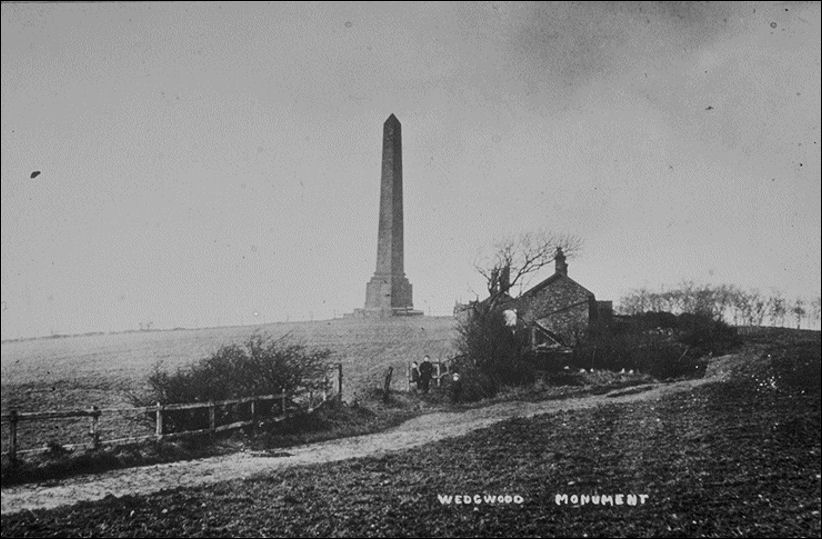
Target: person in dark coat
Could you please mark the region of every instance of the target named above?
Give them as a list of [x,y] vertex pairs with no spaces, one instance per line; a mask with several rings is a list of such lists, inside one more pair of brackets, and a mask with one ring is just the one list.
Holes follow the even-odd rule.
[[410,383],[415,391],[419,389],[420,375],[419,367],[416,361],[413,361],[410,368]]
[[419,370],[420,378],[419,382],[420,388],[423,393],[428,393],[429,389],[430,383],[434,369],[432,364],[428,355],[426,355],[423,360],[419,366]]

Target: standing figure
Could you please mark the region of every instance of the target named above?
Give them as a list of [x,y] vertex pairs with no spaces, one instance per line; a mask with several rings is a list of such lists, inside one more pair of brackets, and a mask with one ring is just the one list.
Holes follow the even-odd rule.
[[413,361],[410,368],[410,383],[415,391],[419,389],[420,383],[419,385],[420,379],[420,373],[418,365],[416,361]]
[[419,372],[420,376],[419,383],[421,389],[423,393],[428,393],[431,379],[433,372],[433,366],[428,355],[425,355],[423,360],[419,366]]
[[451,401],[455,403],[460,401],[462,396],[462,382],[459,374],[456,370],[452,373],[451,394]]

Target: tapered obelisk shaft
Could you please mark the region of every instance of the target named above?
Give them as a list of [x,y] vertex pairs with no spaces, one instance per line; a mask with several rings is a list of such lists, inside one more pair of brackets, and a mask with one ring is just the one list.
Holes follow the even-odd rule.
[[384,122],[380,204],[376,272],[367,286],[365,311],[379,311],[381,316],[385,316],[413,309],[412,287],[404,272],[403,216],[402,153],[401,124],[393,114]]
[[376,274],[404,275],[403,259],[403,206],[402,183],[401,125],[393,114],[384,123],[379,226],[378,231],[378,246]]

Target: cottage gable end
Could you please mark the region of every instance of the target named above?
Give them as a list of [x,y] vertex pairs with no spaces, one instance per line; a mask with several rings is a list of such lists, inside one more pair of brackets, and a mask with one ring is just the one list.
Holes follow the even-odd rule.
[[525,320],[531,322],[543,319],[557,313],[578,307],[587,312],[591,303],[595,301],[595,297],[593,293],[566,275],[555,274],[524,293],[517,300],[518,314]]

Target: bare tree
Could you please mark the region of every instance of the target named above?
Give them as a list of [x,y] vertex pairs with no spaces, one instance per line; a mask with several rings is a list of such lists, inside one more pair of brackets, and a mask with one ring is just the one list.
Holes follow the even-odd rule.
[[734,308],[740,321],[747,325],[754,325],[754,302],[757,294],[747,292],[740,290],[734,298]]
[[659,312],[663,310],[664,300],[662,293],[652,292],[654,293],[649,294],[649,306],[651,311],[655,312]]
[[645,288],[633,289],[628,295],[622,297],[619,302],[621,314],[631,315],[640,314],[646,312],[650,307],[650,292]]
[[818,294],[811,302],[811,311],[812,321],[815,323],[819,323],[822,316],[822,299]]
[[712,318],[721,318],[721,311],[718,305],[717,297],[718,295],[717,289],[707,285],[702,285],[697,287],[693,290],[694,300],[693,313],[706,315]]
[[696,298],[695,291],[696,285],[691,281],[682,281],[679,286],[680,304],[682,312],[693,313],[696,311]]
[[678,290],[667,290],[662,295],[662,300],[665,306],[665,310],[671,313],[675,313],[681,310],[682,296],[681,292]]
[[796,318],[797,329],[801,329],[801,320],[805,316],[807,312],[805,308],[805,300],[798,296],[795,300],[792,311]]
[[773,326],[784,327],[784,321],[787,309],[785,299],[780,291],[774,291],[770,298],[768,300],[768,312]]
[[676,288],[652,292],[645,288],[634,289],[620,299],[620,313],[628,315],[640,314],[650,310],[658,311],[663,310],[673,313],[705,314],[719,320],[729,315],[735,325],[761,326],[768,317],[772,325],[784,326],[786,315],[794,314],[798,329],[803,320],[809,325],[818,323],[822,309],[819,296],[811,300],[796,298],[792,304],[778,290],[772,289],[771,296],[766,296],[756,289],[743,290],[733,285],[718,285],[696,284],[691,281],[684,281]]
[[756,290],[752,290],[749,294],[751,309],[751,325],[761,326],[767,311],[767,300]]
[[524,233],[516,236],[508,237],[496,242],[489,251],[479,255],[474,265],[479,274],[485,279],[490,298],[484,304],[490,310],[495,309],[516,285],[526,285],[528,280],[536,273],[555,261],[558,253],[572,259],[581,249],[582,241],[577,236],[540,231]]
[[716,312],[721,319],[725,320],[733,306],[733,299],[737,289],[732,285],[723,284],[715,289],[714,296],[715,306]]
[[746,292],[742,289],[735,286],[733,290],[733,294],[731,298],[731,307],[734,314],[734,325],[744,325],[745,321],[745,313],[743,307],[746,302]]

